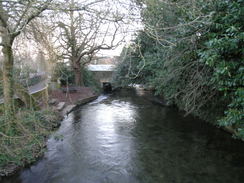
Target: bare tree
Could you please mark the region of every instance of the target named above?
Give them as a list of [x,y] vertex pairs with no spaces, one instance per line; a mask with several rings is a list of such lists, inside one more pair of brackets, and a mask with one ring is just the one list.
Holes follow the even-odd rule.
[[13,75],[13,69],[14,65],[13,52],[12,46],[15,39],[31,21],[40,15],[43,11],[47,9],[50,4],[52,0],[32,0],[28,1],[18,0],[0,0],[0,33],[1,41],[0,46],[2,46],[2,52],[4,57],[3,66],[3,76],[4,98],[5,114],[13,114],[14,110],[14,104],[13,97],[14,93],[13,90],[14,86]]
[[29,38],[32,41],[34,41],[36,50],[38,50],[38,54],[42,56],[42,60],[39,61],[44,62],[45,62],[44,66],[46,63],[48,67],[46,67],[45,72],[49,74],[52,74],[53,70],[53,68],[58,59],[57,49],[55,47],[55,41],[54,26],[51,24],[50,17],[51,12],[44,17],[38,18],[32,21],[28,27],[27,33]]
[[[73,0],[68,0],[69,8],[61,12],[63,21],[57,21],[57,30],[59,33],[59,40],[58,38],[60,52],[64,59],[68,59],[70,62],[73,70],[75,74],[75,83],[78,87],[83,85],[82,71],[82,67],[86,64],[90,62],[93,57],[98,51],[103,50],[107,50],[112,49],[119,45],[123,39],[121,36],[119,40],[116,39],[118,35],[120,26],[120,22],[122,21],[122,17],[111,13],[109,10],[101,10],[96,7],[92,9],[87,6],[85,10],[78,9],[78,11],[76,7],[82,7]],[[93,6],[97,5],[98,8],[98,3],[105,2],[103,1],[94,1]]]

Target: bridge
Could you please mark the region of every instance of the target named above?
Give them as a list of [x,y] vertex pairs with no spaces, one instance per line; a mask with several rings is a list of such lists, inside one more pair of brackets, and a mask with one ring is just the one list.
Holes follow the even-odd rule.
[[101,85],[102,87],[103,83],[111,83],[112,81],[112,77],[116,67],[116,65],[110,65],[106,64],[96,65],[91,64],[87,66],[87,69],[93,73],[94,77]]
[[[45,95],[48,95],[45,92],[47,92],[48,86],[48,80],[46,79],[44,80],[43,80],[36,84],[28,87],[27,89],[29,94],[30,95],[34,96],[39,94],[43,92],[44,91]],[[0,98],[0,105],[4,103],[4,99],[2,98]],[[15,99],[19,99],[19,98],[15,93],[14,98]]]
[[[111,83],[112,81],[112,77],[116,67],[116,65],[110,65],[106,64],[96,65],[91,64],[87,66],[87,69],[93,73],[95,80],[101,84],[101,87],[104,87],[103,83]],[[47,90],[48,86],[48,79],[45,79],[38,83],[27,88],[28,90],[29,95],[30,95],[34,96]],[[4,99],[0,97],[0,105],[4,103]],[[13,97],[16,99],[20,98],[16,95]]]

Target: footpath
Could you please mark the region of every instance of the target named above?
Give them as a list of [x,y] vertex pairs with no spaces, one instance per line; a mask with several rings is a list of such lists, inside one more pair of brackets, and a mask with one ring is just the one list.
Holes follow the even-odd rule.
[[54,107],[54,109],[61,113],[62,116],[64,116],[68,114],[81,105],[85,104],[94,100],[99,96],[90,88],[88,87],[76,87],[75,90],[66,92],[68,90],[65,88],[63,88],[51,91],[49,94],[49,98],[51,99],[49,102],[50,105]]

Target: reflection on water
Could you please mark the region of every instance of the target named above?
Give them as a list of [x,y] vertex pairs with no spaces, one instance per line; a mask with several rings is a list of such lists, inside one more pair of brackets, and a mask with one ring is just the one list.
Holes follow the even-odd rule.
[[[102,96],[96,101],[82,107],[78,110],[72,113],[63,121],[60,129],[48,142],[48,150],[45,154],[45,157],[35,165],[23,171],[19,175],[2,181],[5,183],[9,182],[38,183],[132,183],[223,183],[239,183],[244,182],[244,144],[231,138],[229,134],[191,117],[185,118],[174,109],[153,105],[142,92],[122,91],[112,96]],[[63,137],[57,140],[56,136]]]

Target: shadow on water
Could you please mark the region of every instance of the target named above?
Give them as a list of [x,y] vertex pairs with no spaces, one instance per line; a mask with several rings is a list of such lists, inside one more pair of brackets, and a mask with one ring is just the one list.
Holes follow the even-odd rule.
[[[95,101],[80,108],[69,115],[62,123],[61,127],[55,135],[48,140],[48,150],[42,160],[12,177],[6,179],[1,182],[6,183],[98,183],[214,183],[240,183],[244,182],[244,146],[243,142],[232,139],[230,135],[197,119],[190,116],[184,117],[175,109],[152,104],[149,99],[151,95],[146,95],[141,91],[122,90],[110,96],[101,96]],[[55,136],[62,137],[57,139]]]

